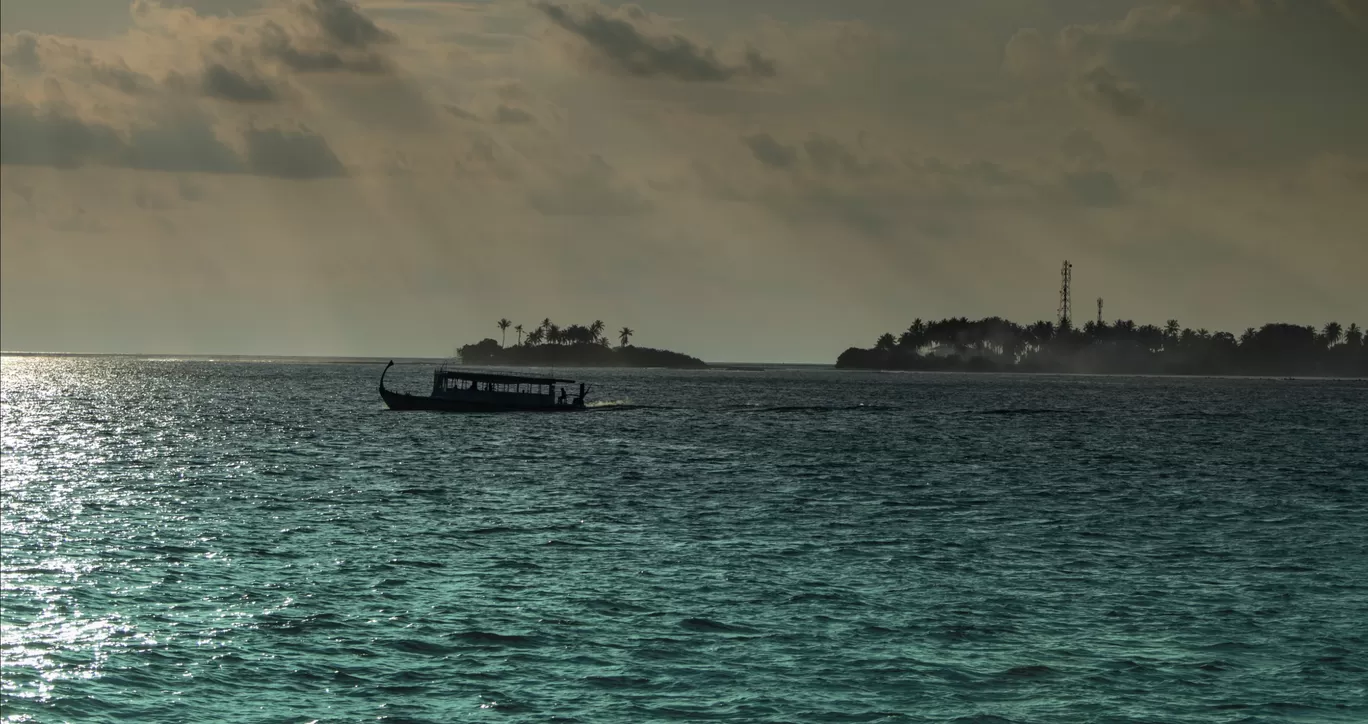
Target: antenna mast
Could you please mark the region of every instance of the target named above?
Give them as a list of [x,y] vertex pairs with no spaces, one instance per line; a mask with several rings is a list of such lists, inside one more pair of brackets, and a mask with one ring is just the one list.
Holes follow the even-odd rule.
[[1071,274],[1072,264],[1066,260],[1062,264],[1061,273],[1060,302],[1058,312],[1058,324],[1059,328],[1072,327],[1071,316]]
[[1097,300],[1097,324],[1099,328],[1103,326],[1103,298],[1099,297]]

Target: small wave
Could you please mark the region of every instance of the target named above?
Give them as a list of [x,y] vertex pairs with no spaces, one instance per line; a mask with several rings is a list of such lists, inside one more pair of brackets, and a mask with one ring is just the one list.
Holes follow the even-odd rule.
[[451,638],[471,643],[507,646],[525,646],[535,644],[535,639],[530,636],[501,634],[481,631],[467,631],[451,635]]
[[447,564],[434,561],[412,561],[396,559],[392,559],[386,562],[391,565],[421,568],[443,568]]
[[1011,416],[1024,415],[1078,414],[1090,412],[1088,410],[1060,408],[999,408],[980,411],[981,414]]
[[413,639],[404,639],[395,642],[392,648],[408,653],[431,655],[443,655],[456,650],[449,646],[437,643]]
[[1055,674],[1056,670],[1046,665],[1041,665],[1027,665],[1012,667],[999,675],[1014,678],[1036,678]]
[[753,632],[753,629],[742,626],[728,624],[705,618],[692,617],[681,620],[679,625],[683,628],[695,631],[704,632],[737,633],[746,633]]
[[847,412],[851,411],[860,412],[891,411],[901,409],[897,406],[889,405],[863,404],[856,404],[852,405],[792,405],[764,406],[744,405],[725,407],[721,409],[751,413],[816,413]]
[[588,683],[603,687],[620,688],[650,685],[650,680],[642,677],[622,676],[588,676],[583,679]]

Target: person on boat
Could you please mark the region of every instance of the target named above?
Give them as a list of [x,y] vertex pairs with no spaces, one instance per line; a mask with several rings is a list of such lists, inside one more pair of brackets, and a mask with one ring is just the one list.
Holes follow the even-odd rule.
[[559,397],[559,404],[566,405],[567,392],[565,388],[561,386]]

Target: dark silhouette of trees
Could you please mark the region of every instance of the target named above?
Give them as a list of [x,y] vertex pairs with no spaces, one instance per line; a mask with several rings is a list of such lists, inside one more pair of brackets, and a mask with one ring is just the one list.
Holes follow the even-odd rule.
[[1023,326],[996,316],[973,321],[963,317],[928,321],[918,318],[900,335],[881,334],[870,349],[850,348],[837,359],[838,368],[1122,373],[1129,374],[1296,375],[1368,376],[1368,351],[1363,330],[1356,323],[1345,328],[1335,321],[1320,328],[1277,323],[1246,329],[1239,337],[1227,332],[1185,328],[1172,319],[1162,327],[1120,319],[1112,323],[1089,321],[1078,329],[1042,320]]
[[[490,339],[461,347],[458,352],[463,363],[477,365],[648,367],[702,368],[707,366],[702,360],[676,352],[640,347],[628,344],[635,331],[623,326],[619,333],[621,347],[613,348],[604,334],[607,325],[599,319],[587,325],[571,324],[563,327],[546,318],[538,327],[523,335],[523,325],[514,326],[520,340],[514,348],[508,348],[502,342]],[[497,326],[504,333],[512,323],[502,318]]]
[[512,323],[507,318],[502,318],[496,323],[501,332],[501,338],[500,345],[501,347],[505,346],[506,338],[506,332]]

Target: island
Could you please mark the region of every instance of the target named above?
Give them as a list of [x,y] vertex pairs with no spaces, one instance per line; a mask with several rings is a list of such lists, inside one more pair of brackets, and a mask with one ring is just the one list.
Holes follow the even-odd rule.
[[[490,338],[458,348],[458,354],[461,364],[491,366],[590,367],[645,367],[687,369],[703,369],[709,366],[700,359],[674,351],[637,346],[629,343],[635,331],[624,326],[617,334],[619,344],[614,348],[606,336],[604,322],[597,320],[588,325],[574,324],[563,327],[546,318],[537,327],[530,330],[505,318],[496,322],[502,337],[498,340]],[[515,331],[516,343],[511,346],[506,345],[509,328]]]
[[848,348],[836,360],[837,369],[1191,375],[1368,377],[1368,347],[1363,330],[1356,323],[1345,327],[1333,321],[1320,328],[1276,322],[1245,330],[1241,335],[1184,328],[1174,319],[1161,326],[1119,320],[1111,324],[1092,320],[1076,330],[1068,318],[1021,325],[996,316],[973,321],[962,317],[925,322],[918,318],[898,336],[882,334],[871,348]]

